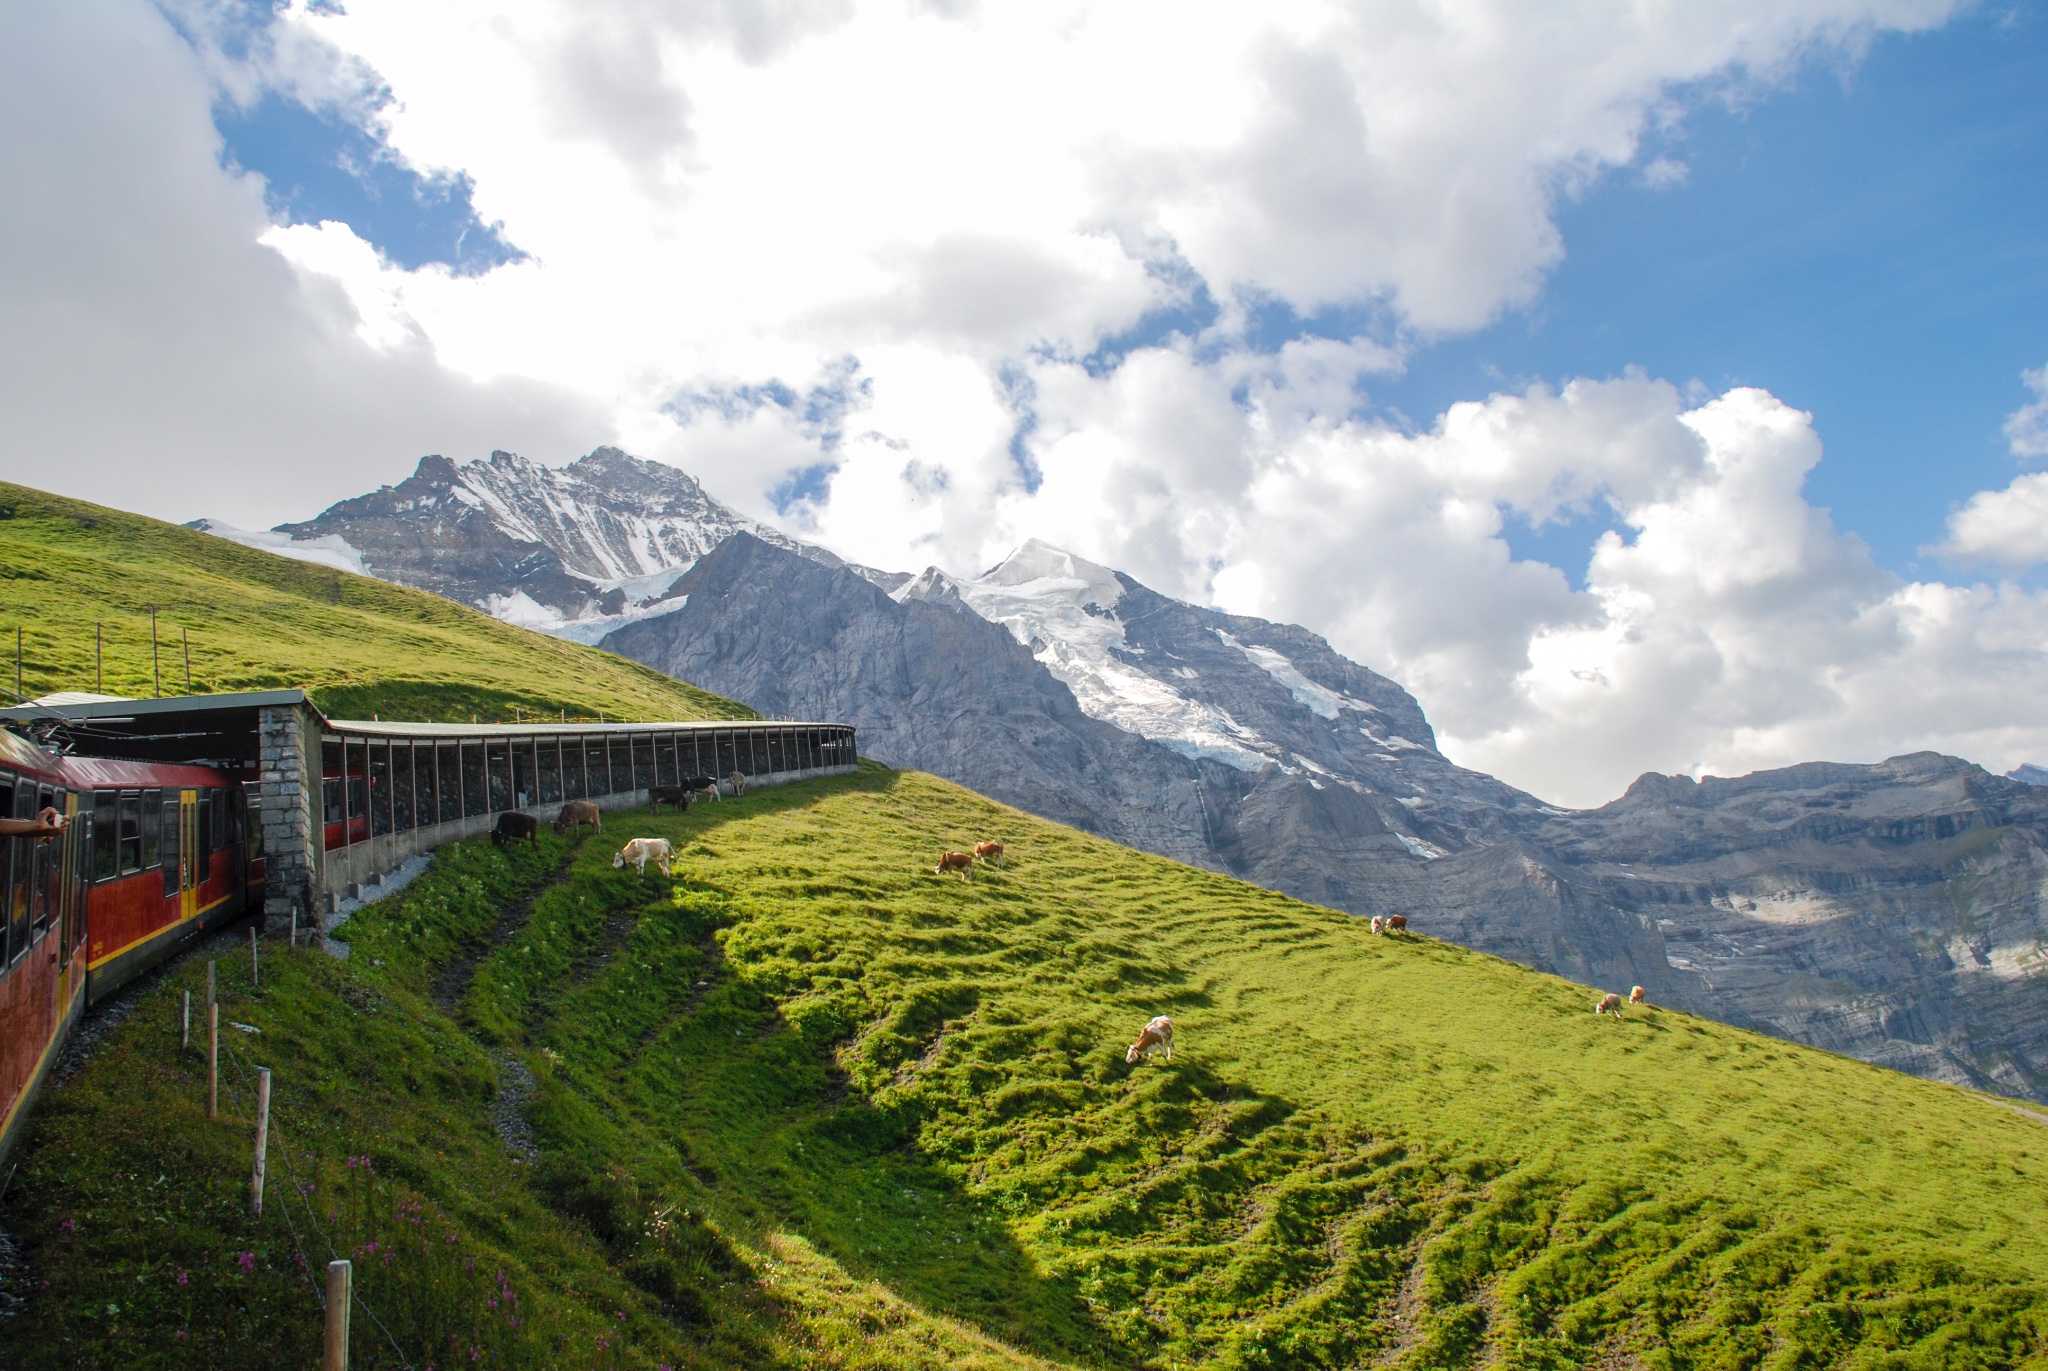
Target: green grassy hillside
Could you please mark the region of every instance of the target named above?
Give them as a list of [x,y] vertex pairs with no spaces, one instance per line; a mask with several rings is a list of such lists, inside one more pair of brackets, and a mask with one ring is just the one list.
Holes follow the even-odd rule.
[[[162,694],[186,694],[185,635],[189,635],[192,691],[205,692],[301,686],[335,717],[511,721],[517,711],[635,720],[753,717],[750,710],[619,657],[510,626],[439,597],[246,548],[177,526],[0,482],[0,675],[10,691],[14,630],[21,630],[24,694],[104,688],[104,693],[144,697],[155,693],[148,605],[156,605]],[[99,626],[100,676],[95,675],[95,626]]]
[[[873,769],[671,816],[609,816],[603,837],[506,854],[475,843],[447,850],[420,884],[352,919],[348,963],[301,952],[249,988],[245,950],[223,965],[235,1062],[277,1069],[276,1204],[247,1219],[247,1086],[219,1124],[203,1120],[198,1059],[176,1049],[173,991],[203,982],[196,964],[147,994],[75,1081],[50,1098],[0,1215],[28,1257],[26,1309],[0,1324],[0,1364],[244,1367],[309,1363],[319,1311],[295,1254],[355,1251],[379,1328],[357,1318],[357,1365],[996,1367],[2048,1367],[2048,1127],[2001,1102],[1662,1010],[1595,1019],[1591,991],[1421,937],[1375,939],[1357,920],[1035,821],[937,780]],[[936,852],[984,836],[1010,843],[1011,865],[962,882],[930,873]],[[682,853],[674,879],[610,869],[619,841],[669,835]],[[1179,1026],[1174,1062],[1125,1066],[1122,1046],[1161,1011]],[[516,1161],[496,1130],[523,1116],[536,1157]]]

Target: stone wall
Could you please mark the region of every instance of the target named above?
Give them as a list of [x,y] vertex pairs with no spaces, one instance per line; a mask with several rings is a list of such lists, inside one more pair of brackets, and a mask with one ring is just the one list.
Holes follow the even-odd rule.
[[309,759],[317,745],[316,722],[310,711],[296,705],[261,708],[258,722],[260,775],[258,812],[266,864],[263,916],[266,926],[289,921],[294,906],[310,912],[321,860],[318,817],[314,812],[321,801]]

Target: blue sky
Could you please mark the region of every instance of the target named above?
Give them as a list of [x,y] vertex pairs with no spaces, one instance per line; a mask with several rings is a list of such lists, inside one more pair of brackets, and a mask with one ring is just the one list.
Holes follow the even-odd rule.
[[216,108],[215,123],[223,139],[223,159],[228,165],[261,175],[272,212],[285,223],[345,222],[397,266],[412,270],[436,262],[462,275],[475,275],[525,256],[501,236],[500,226],[481,223],[472,204],[473,183],[466,173],[445,170],[423,174],[390,148],[381,131],[333,110],[316,110],[273,92],[244,108],[223,100]]

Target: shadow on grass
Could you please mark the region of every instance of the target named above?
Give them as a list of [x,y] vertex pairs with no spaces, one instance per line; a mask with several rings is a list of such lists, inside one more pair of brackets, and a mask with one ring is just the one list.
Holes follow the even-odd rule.
[[[674,879],[602,869],[594,855],[577,863],[591,931],[599,906],[619,911],[637,891],[635,931],[607,944],[605,965],[551,985],[529,1040],[559,1050],[534,1121],[547,1146],[586,1171],[635,1155],[653,1190],[703,1185],[724,1220],[764,1251],[784,1232],[799,1237],[855,1282],[872,1282],[911,1305],[1036,1354],[1108,1365],[1140,1365],[1156,1348],[1104,1326],[1072,1271],[1048,1274],[1013,1230],[1037,1216],[1016,1191],[966,1184],[974,1166],[927,1139],[928,1123],[955,1130],[967,1114],[1001,1132],[1037,1121],[1069,1126],[1073,1109],[1122,1110],[1124,1165],[1150,1166],[1161,1135],[1191,1133],[1197,1112],[1227,1102],[1244,1140],[1295,1112],[1187,1062],[1162,1071],[1124,1066],[1122,1045],[1089,1023],[1111,989],[1177,1013],[1210,1001],[1181,970],[1099,937],[1071,912],[1016,884],[1031,868],[988,874],[958,894],[903,850],[859,867],[805,847],[801,828],[741,869],[708,870],[695,861],[727,847],[721,832],[743,820],[798,816],[851,790],[884,797],[899,788],[899,774],[868,766],[859,775],[779,787],[692,808],[686,815],[607,814],[606,848],[640,836],[667,836],[679,849]],[[1003,1087],[986,1098],[954,1081],[923,1097],[914,1088],[983,1008],[983,986],[1024,984],[1040,961],[1088,963],[1040,1022],[1020,1024],[1003,1009],[973,1067]],[[880,981],[836,960],[858,944],[857,958],[917,957],[928,969],[916,982]],[[1061,1056],[1070,1079],[1033,1079],[1009,1043],[1019,1033]],[[846,918],[864,915],[865,946]],[[743,965],[722,956],[736,939]]]

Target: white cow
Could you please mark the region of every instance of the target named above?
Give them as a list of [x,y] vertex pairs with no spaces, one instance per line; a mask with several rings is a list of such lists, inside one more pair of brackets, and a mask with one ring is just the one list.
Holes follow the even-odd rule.
[[673,850],[669,840],[661,838],[637,838],[628,842],[615,856],[612,865],[614,869],[622,868],[629,863],[633,864],[638,872],[643,875],[648,860],[654,861],[663,876],[670,875]]

